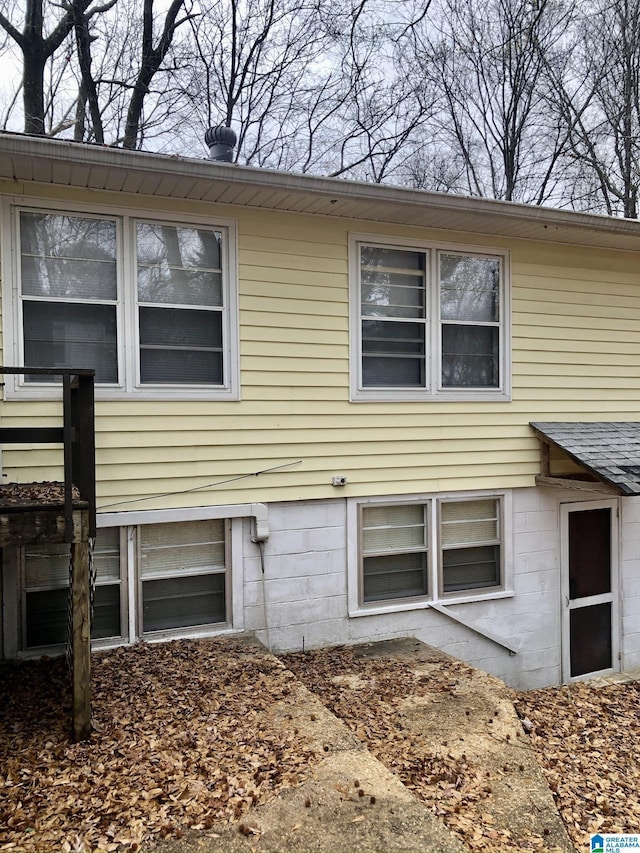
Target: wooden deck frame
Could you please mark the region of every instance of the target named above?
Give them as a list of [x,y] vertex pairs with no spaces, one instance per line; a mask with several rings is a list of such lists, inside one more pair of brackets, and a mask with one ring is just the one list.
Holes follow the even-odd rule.
[[[91,733],[90,658],[91,648],[90,575],[89,540],[96,532],[94,393],[94,371],[24,367],[20,368],[0,367],[0,373],[61,375],[63,387],[63,427],[40,427],[0,428],[0,445],[7,443],[62,443],[64,450],[64,503],[60,505],[35,501],[7,505],[3,502],[0,487],[0,547],[23,547],[30,544],[69,543],[71,567],[70,591],[72,610],[71,627],[72,691],[72,732],[74,741],[87,740]],[[74,500],[74,485],[78,490],[80,498]]]

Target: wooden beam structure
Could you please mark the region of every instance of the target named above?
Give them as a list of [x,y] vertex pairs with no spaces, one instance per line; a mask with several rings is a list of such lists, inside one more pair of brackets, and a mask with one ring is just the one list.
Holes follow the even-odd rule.
[[58,375],[62,378],[63,400],[63,426],[0,428],[0,443],[62,443],[64,456],[64,483],[9,484],[0,487],[0,548],[19,548],[34,544],[68,543],[70,550],[70,646],[72,693],[72,734],[75,741],[87,740],[91,733],[91,696],[90,692],[91,616],[90,540],[96,533],[95,444],[94,415],[94,371],[27,367],[17,368],[0,367],[0,373]]
[[76,742],[88,739],[91,733],[91,693],[90,689],[91,631],[89,560],[89,542],[85,539],[71,544],[71,591],[72,615],[71,634],[72,656],[72,715],[73,737]]

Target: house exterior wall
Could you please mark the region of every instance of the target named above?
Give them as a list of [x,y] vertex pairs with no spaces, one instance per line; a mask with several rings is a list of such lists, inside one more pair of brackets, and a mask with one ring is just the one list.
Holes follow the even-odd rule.
[[[639,374],[635,343],[640,327],[640,275],[636,254],[513,241],[470,239],[461,234],[269,213],[229,207],[67,192],[63,199],[83,211],[90,204],[116,213],[126,207],[149,214],[169,210],[178,222],[181,211],[208,221],[220,216],[237,220],[240,325],[241,401],[116,399],[96,404],[98,506],[160,493],[180,491],[293,462],[300,464],[254,479],[239,480],[192,494],[176,495],[172,505],[329,498],[337,494],[331,484],[332,474],[347,475],[346,495],[404,494],[417,491],[529,486],[539,469],[539,449],[527,423],[531,420],[636,419],[640,413]],[[349,402],[348,235],[354,231],[505,248],[511,252],[513,398],[508,402]],[[25,481],[57,476],[57,455],[44,448],[25,454],[6,448],[3,463],[7,478]],[[5,425],[49,420],[58,408],[44,401],[14,401],[1,412]],[[9,224],[5,221],[3,236],[4,274],[9,276]],[[25,194],[46,200],[52,189],[25,187]]]
[[[12,201],[55,208],[61,201],[72,210],[166,216],[178,224],[184,215],[206,224],[222,219],[236,222],[239,318],[240,400],[97,398],[96,409],[98,513],[207,507],[220,507],[259,502],[269,505],[270,536],[264,544],[264,569],[250,522],[234,520],[230,593],[234,599],[229,630],[251,630],[278,651],[412,635],[502,677],[515,687],[534,687],[561,681],[560,504],[590,497],[534,487],[541,451],[528,422],[555,420],[639,420],[640,267],[637,253],[556,245],[365,222],[260,211],[247,208],[0,183],[5,202],[2,212],[3,333],[13,285],[10,208]],[[349,297],[349,237],[354,232],[393,238],[508,252],[511,301],[510,336],[511,393],[509,401],[350,402]],[[454,604],[456,615],[518,648],[516,656],[428,605],[384,613],[352,612],[354,530],[349,521],[349,505],[358,498],[477,493],[496,489],[509,496],[509,583],[499,596]],[[628,668],[640,666],[640,500],[621,500],[621,663]],[[60,478],[62,456],[57,448],[5,448],[2,460],[6,480],[28,481]],[[59,418],[59,403],[53,400],[5,399],[0,414],[3,426],[47,425]],[[123,601],[139,581],[131,568],[122,581]],[[129,613],[129,640],[136,639],[135,614]],[[347,477],[346,486],[331,486],[334,474]],[[3,363],[13,363],[12,350],[3,348]]]
[[[348,584],[354,582],[347,569],[349,538],[355,533],[347,527],[347,503],[346,499],[273,504],[270,508],[271,537],[265,547],[264,576],[257,547],[244,535],[244,578],[245,626],[275,651],[294,651],[329,645],[368,642],[410,635],[498,676],[515,688],[528,689],[561,683],[561,620],[560,505],[576,502],[576,492],[545,488],[525,488],[512,490],[513,515],[508,526],[512,540],[513,569],[511,595],[498,599],[457,604],[450,609],[476,627],[479,634],[429,607],[401,612],[348,617]],[[632,669],[640,667],[640,597],[638,593],[640,572],[640,498],[625,498],[620,501],[622,514],[622,549],[619,591],[622,603],[621,624],[617,627],[621,640],[621,669]],[[482,635],[486,631],[517,649],[516,655]],[[600,496],[586,494],[584,500],[598,500]]]

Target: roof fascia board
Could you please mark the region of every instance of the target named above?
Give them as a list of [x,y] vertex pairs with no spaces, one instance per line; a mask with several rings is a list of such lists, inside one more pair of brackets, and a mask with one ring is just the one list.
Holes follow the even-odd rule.
[[56,164],[114,169],[181,178],[189,178],[196,181],[225,182],[242,186],[296,193],[332,200],[354,200],[375,203],[397,204],[408,208],[439,210],[471,216],[535,223],[551,232],[543,238],[554,243],[553,229],[569,228],[586,232],[628,236],[640,240],[640,221],[495,200],[462,196],[380,184],[375,184],[216,162],[208,159],[187,158],[65,141],[3,132],[0,136],[0,155],[28,158]]

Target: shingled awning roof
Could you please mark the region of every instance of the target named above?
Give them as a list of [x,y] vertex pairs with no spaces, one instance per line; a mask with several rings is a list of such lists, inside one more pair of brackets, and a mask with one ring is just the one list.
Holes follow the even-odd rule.
[[[640,495],[640,422],[531,422],[531,426],[544,444],[559,449],[582,469],[599,481],[608,485],[622,495]],[[543,465],[543,473],[549,481],[553,479]]]

